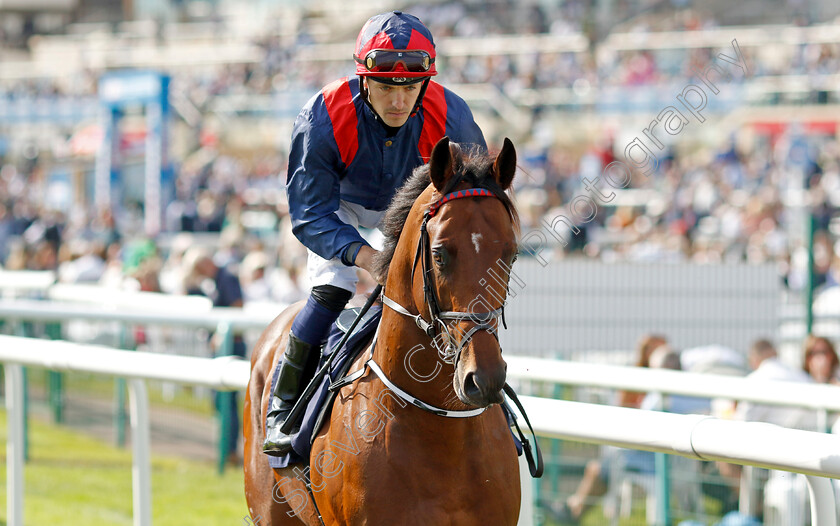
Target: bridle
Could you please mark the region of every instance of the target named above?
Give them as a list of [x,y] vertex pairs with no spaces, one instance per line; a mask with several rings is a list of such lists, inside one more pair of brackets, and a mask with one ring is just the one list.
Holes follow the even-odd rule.
[[[424,297],[430,321],[426,321],[421,314],[414,314],[394,300],[387,297],[383,290],[382,301],[386,306],[403,315],[414,319],[417,326],[427,334],[443,362],[456,365],[463,348],[475,333],[482,330],[488,331],[498,340],[497,325],[496,320],[500,319],[505,329],[504,305],[489,312],[476,312],[442,311],[435,291],[434,274],[431,263],[431,249],[427,225],[429,220],[434,217],[444,204],[457,199],[471,197],[498,197],[491,191],[481,187],[452,192],[431,204],[425,213],[420,228],[421,233],[412,267],[411,280],[413,284],[415,271],[419,261],[422,269]],[[459,342],[456,341],[447,322],[472,322],[473,326],[465,333]],[[444,342],[437,341],[439,336],[443,336]]]
[[[421,262],[424,282],[424,291],[425,301],[429,308],[429,316],[431,321],[427,322],[420,313],[414,314],[394,300],[386,296],[383,290],[381,297],[383,304],[400,314],[412,318],[420,329],[427,334],[436,348],[441,359],[447,363],[456,365],[462,349],[472,336],[480,330],[489,331],[498,341],[497,324],[492,323],[500,318],[506,329],[504,317],[504,305],[497,309],[487,312],[442,311],[435,292],[433,271],[431,265],[431,250],[427,227],[427,223],[445,203],[457,199],[469,197],[498,197],[494,192],[482,188],[473,188],[449,193],[431,205],[425,213],[421,228],[421,234],[412,269],[412,283],[417,262]],[[373,355],[378,336],[378,327],[369,351],[370,355],[362,368],[346,375],[330,385],[329,390],[335,390],[349,384],[364,375],[366,369],[373,371],[387,387],[400,398],[415,406],[439,416],[459,418],[465,418],[481,415],[488,407],[465,410],[448,410],[431,405],[413,396],[394,384],[375,361]],[[460,343],[456,343],[447,324],[448,321],[466,321],[474,323],[473,327],[465,333]],[[446,345],[442,350],[436,341],[442,333],[446,338]]]

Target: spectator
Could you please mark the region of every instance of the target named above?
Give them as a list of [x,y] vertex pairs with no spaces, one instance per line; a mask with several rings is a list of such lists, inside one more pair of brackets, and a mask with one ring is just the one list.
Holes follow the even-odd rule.
[[[669,395],[665,397],[660,393],[647,393],[639,408],[646,410],[662,410],[673,413],[682,414],[709,414],[711,407],[711,399],[693,397],[681,395]],[[667,345],[661,345],[650,355],[650,368],[658,369],[683,370],[681,354],[672,349]]]
[[102,277],[105,271],[104,247],[100,242],[75,239],[63,245],[69,253],[69,257],[58,266],[58,276],[60,281],[66,283],[85,283],[98,282]]
[[268,262],[268,258],[263,251],[252,251],[243,260],[241,265],[239,274],[245,303],[254,302],[269,302],[274,300],[270,283],[266,276],[266,270]]
[[[752,380],[796,382],[812,382],[811,377],[801,369],[789,367],[780,361],[775,347],[769,340],[759,339],[752,344],[748,352],[748,360],[752,371],[746,378]],[[793,407],[775,406],[743,401],[737,404],[733,418],[737,420],[769,423],[787,427],[805,429],[816,429],[815,412]],[[760,498],[755,489],[763,486],[768,478],[767,470],[750,470],[746,485],[751,492],[756,492],[756,497],[750,500],[755,507],[747,512],[756,515],[760,514],[761,505],[756,504]],[[718,462],[717,466],[720,473],[724,478],[730,480],[730,486],[734,487],[736,492],[740,492],[742,471],[742,466]]]
[[813,335],[809,335],[806,339],[804,347],[803,364],[803,370],[810,375],[813,380],[818,383],[823,383],[840,384],[840,378],[838,378],[838,365],[840,362],[836,351],[832,343],[826,338]]
[[6,206],[1,200],[0,203],[0,269],[9,256],[10,239],[13,233],[13,219]]
[[[652,334],[643,336],[638,343],[637,348],[637,357],[634,365],[638,367],[642,367],[646,368],[650,366],[650,358],[653,352],[662,346],[668,345],[665,336]],[[639,408],[645,396],[645,393],[639,392],[620,391],[618,395],[618,400],[617,404],[621,407]]]
[[[778,358],[777,351],[771,342],[762,338],[753,343],[748,353],[748,360],[752,371],[746,378],[754,380],[788,381],[793,382],[813,382],[812,378],[804,371],[789,367],[782,363]],[[813,428],[813,416],[811,412],[792,407],[774,406],[758,404],[750,402],[739,402],[736,408],[734,418],[738,420],[766,422],[786,427],[799,428]]]
[[[212,299],[214,307],[226,307],[243,308],[243,297],[241,285],[238,277],[225,268],[217,266],[208,252],[199,248],[192,248],[185,255],[183,259],[187,281],[192,285],[185,288],[193,293],[207,291],[206,295]],[[228,447],[227,458],[229,462],[239,462],[237,455],[240,426],[238,393],[232,392],[223,395],[232,397],[229,416],[231,424],[227,430],[228,436]],[[245,343],[241,334],[234,334],[232,354],[244,358],[246,353]],[[218,333],[213,336],[212,343],[218,357],[222,345]],[[216,399],[217,409],[221,406],[221,393],[216,393]],[[205,290],[203,282],[209,281],[209,286]]]
[[[840,385],[840,369],[838,355],[832,343],[827,338],[810,335],[806,339],[804,347],[803,370],[808,373],[815,382],[825,384]],[[837,413],[829,414],[826,422],[818,422],[818,427],[832,428],[839,420]]]
[[308,288],[302,282],[299,267],[292,264],[287,264],[281,266],[276,269],[272,280],[273,288],[276,292],[277,300],[281,303],[289,305],[296,302],[306,300],[308,296]]
[[[650,452],[609,447],[604,447],[600,460],[593,460],[587,463],[583,476],[575,492],[559,506],[547,505],[557,521],[577,524],[590,505],[590,498],[594,496],[603,496],[614,481],[614,471],[618,465],[624,470],[639,473],[654,473],[654,455]],[[665,402],[660,395],[638,393],[622,392],[619,397],[619,402],[624,407],[652,409],[663,409],[677,413],[708,412],[710,401],[683,396],[669,396]],[[639,340],[637,366],[681,370],[679,354],[672,350],[663,336],[648,335]]]

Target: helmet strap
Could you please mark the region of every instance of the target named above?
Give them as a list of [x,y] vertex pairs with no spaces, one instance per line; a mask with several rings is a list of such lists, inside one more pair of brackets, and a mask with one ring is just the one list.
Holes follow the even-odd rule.
[[[367,87],[367,79],[363,76],[359,76],[360,82],[360,90],[362,97],[362,99],[372,112],[377,120],[385,126],[384,122],[369,101],[369,93]],[[420,92],[413,108],[409,117],[413,117],[421,107],[423,99],[431,79],[430,77],[424,80],[420,89]]]
[[359,83],[361,95],[364,102],[372,112],[377,120],[381,121],[379,116],[371,104],[369,100],[369,92],[367,88],[367,79],[363,76],[359,76]]
[[421,107],[423,99],[431,79],[430,77],[425,79],[422,83],[421,89],[414,107],[411,113],[409,117],[414,116]]

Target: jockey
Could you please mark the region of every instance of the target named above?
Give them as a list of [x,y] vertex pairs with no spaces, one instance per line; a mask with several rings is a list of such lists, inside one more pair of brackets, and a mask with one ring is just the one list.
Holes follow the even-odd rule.
[[453,141],[486,149],[484,137],[465,101],[430,78],[436,74],[436,52],[432,34],[418,18],[396,10],[370,18],[357,37],[354,56],[358,78],[344,78],[329,84],[307,103],[294,122],[287,178],[288,199],[294,235],[308,248],[308,272],[312,289],[307,302],[293,322],[267,416],[268,426],[263,452],[280,457],[291,450],[291,439],[279,430],[301,392],[303,373],[313,348],[319,349],[331,326],[354,293],[357,281],[356,266],[373,273],[372,259],[376,252],[359,234],[358,227],[378,228],[392,197],[414,169],[428,161],[434,144],[445,135]]

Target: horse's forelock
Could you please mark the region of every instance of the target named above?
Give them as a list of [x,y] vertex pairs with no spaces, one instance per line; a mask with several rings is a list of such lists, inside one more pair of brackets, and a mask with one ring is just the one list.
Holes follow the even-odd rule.
[[[385,281],[388,269],[409,213],[416,200],[430,184],[429,165],[426,164],[415,169],[412,175],[396,193],[386,212],[383,222],[384,246],[374,261],[375,271]],[[483,188],[492,192],[505,205],[518,232],[518,215],[510,198],[500,186],[493,176],[492,168],[494,159],[474,149],[468,152],[463,159],[459,169],[448,182],[443,193],[448,193],[463,182],[474,188]]]

